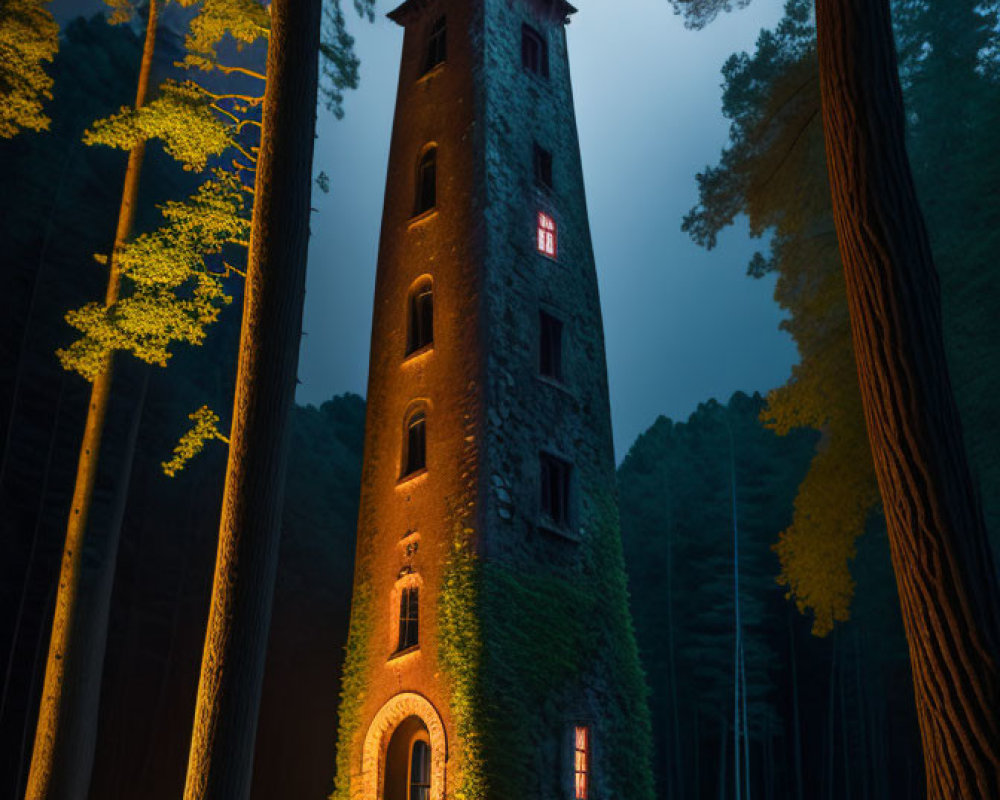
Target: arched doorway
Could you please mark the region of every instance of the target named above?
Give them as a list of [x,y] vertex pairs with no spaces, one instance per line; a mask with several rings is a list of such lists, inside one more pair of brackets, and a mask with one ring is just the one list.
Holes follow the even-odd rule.
[[410,716],[402,721],[392,734],[387,747],[385,761],[384,793],[380,800],[430,800],[431,778],[431,754],[428,728],[418,716]]
[[424,697],[415,693],[402,693],[389,700],[375,716],[366,734],[362,757],[362,780],[365,800],[443,800],[445,793],[445,769],[447,754],[445,731],[441,718],[432,704]]

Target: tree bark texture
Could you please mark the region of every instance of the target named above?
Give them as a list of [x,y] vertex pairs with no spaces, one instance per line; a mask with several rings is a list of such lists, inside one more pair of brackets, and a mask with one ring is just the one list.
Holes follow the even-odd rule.
[[1000,797],[1000,696],[998,610],[996,578],[980,505],[966,459],[959,417],[951,390],[943,343],[938,280],[905,149],[903,107],[887,0],[815,0],[825,136],[834,213],[846,279],[854,346],[867,426],[886,518],[912,667],[930,800]]
[[320,0],[274,0],[271,5],[271,22],[264,103],[230,445],[212,598],[204,647],[184,800],[242,800],[248,797],[277,562],[286,461],[300,341],[308,243],[321,10]]
[[[89,591],[85,588],[77,602],[79,610],[72,636],[74,641],[86,644],[73,648],[64,685],[63,714],[50,792],[51,800],[77,800],[88,797],[98,736],[99,707],[107,644],[113,589],[140,428],[144,413],[152,366],[142,363],[141,370],[142,376],[129,427],[121,462],[121,471],[115,486],[111,517],[104,543],[89,581],[93,585]],[[85,586],[88,582],[87,567],[84,563],[82,577]]]
[[[112,385],[113,364],[109,353],[108,365],[93,383],[80,453],[60,570],[42,693],[25,800],[42,800],[49,796],[60,729],[66,665],[69,654],[77,606],[82,550],[97,474],[100,448]],[[145,143],[141,141],[130,150],[110,266],[105,302],[109,307],[118,301],[121,279],[119,255],[131,232],[138,199],[139,183]],[[149,0],[145,39],[137,87],[135,108],[143,106],[147,96],[155,45],[159,0]]]

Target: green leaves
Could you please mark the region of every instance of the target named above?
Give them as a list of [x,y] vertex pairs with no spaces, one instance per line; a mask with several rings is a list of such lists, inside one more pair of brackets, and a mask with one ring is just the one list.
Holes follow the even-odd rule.
[[184,434],[175,448],[171,460],[162,464],[163,473],[169,477],[174,477],[182,471],[189,461],[202,452],[208,443],[215,440],[221,441],[228,444],[229,440],[219,429],[220,417],[207,406],[203,406],[188,417],[195,424]]
[[48,129],[50,121],[43,109],[44,101],[52,99],[52,81],[42,65],[53,60],[58,50],[58,27],[47,7],[47,0],[5,0],[0,6],[0,138],[11,138],[23,129],[39,131]]
[[161,85],[159,97],[138,109],[123,107],[118,114],[97,122],[84,134],[84,142],[89,145],[100,144],[129,151],[141,141],[151,139],[160,139],[168,153],[190,171],[200,171],[206,168],[209,158],[219,155],[235,144],[232,129],[212,106],[217,97],[191,81],[180,83],[168,80]]
[[74,344],[57,352],[63,367],[92,380],[106,367],[113,351],[127,351],[146,363],[166,366],[174,343],[201,344],[209,326],[217,320],[221,308],[231,302],[222,281],[231,269],[223,262],[215,272],[209,272],[206,259],[223,254],[227,247],[246,246],[249,238],[249,209],[246,190],[232,174],[218,169],[185,202],[168,202],[160,208],[166,223],[154,232],[143,234],[125,246],[118,255],[118,264],[131,289],[112,307],[93,302],[66,314],[67,322],[83,334]]

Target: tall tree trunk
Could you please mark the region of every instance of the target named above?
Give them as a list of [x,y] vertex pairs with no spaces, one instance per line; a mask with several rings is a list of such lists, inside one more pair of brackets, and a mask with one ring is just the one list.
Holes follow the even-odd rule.
[[720,716],[720,727],[721,733],[718,778],[718,800],[726,800],[729,794],[726,789],[727,785],[727,752],[728,728],[727,715],[723,712]]
[[[49,795],[60,725],[66,665],[72,643],[71,634],[74,627],[83,543],[96,480],[100,446],[109,402],[113,369],[110,357],[108,365],[93,383],[80,453],[59,578],[42,694],[25,800],[42,800]],[[144,142],[140,141],[130,152],[109,271],[105,305],[112,306],[118,300],[121,278],[118,256],[131,231],[137,203]],[[135,108],[143,106],[146,100],[155,44],[159,0],[149,0],[146,32],[136,95]]]
[[789,633],[790,663],[792,676],[793,744],[794,774],[795,782],[795,800],[804,800],[800,706],[798,671],[798,667],[795,643],[795,632],[793,614],[790,603],[787,608],[787,613]]
[[321,0],[274,0],[271,5],[271,22],[262,123],[230,445],[211,606],[204,648],[184,797],[188,800],[242,800],[249,796],[254,747],[278,555],[290,417],[295,388],[306,272],[321,10]]
[[996,577],[979,501],[969,470],[944,352],[938,280],[905,149],[903,108],[887,0],[815,0],[824,128],[835,221],[844,265],[855,353],[868,432],[884,507],[911,660],[930,800],[960,797],[1000,797],[1000,636]]
[[114,503],[92,590],[79,599],[80,612],[73,635],[75,641],[87,643],[85,647],[75,648],[72,652],[65,684],[63,703],[64,717],[50,793],[55,800],[77,800],[88,796],[98,735],[99,705],[107,644],[108,628],[120,540],[130,488],[135,455],[152,366],[142,364],[142,376],[121,461],[121,472],[115,488]]

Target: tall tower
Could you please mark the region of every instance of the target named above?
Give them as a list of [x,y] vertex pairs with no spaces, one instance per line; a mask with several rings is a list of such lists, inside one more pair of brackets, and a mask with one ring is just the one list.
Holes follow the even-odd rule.
[[575,10],[564,0],[408,0],[388,16],[405,29],[378,261],[352,622],[343,685],[335,798],[346,800],[644,800],[652,796],[648,759],[649,726],[644,687],[631,629],[619,533],[603,334],[572,96],[564,25]]

